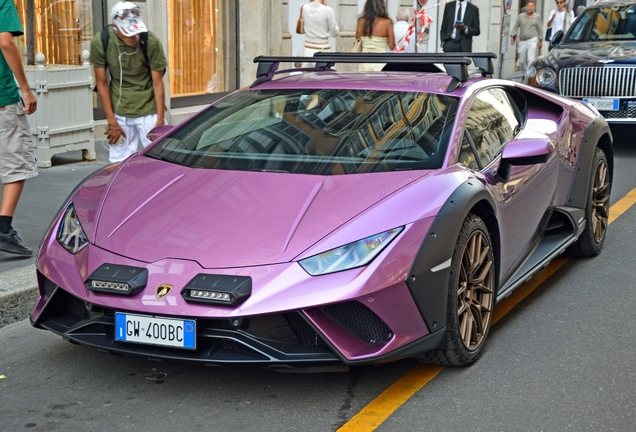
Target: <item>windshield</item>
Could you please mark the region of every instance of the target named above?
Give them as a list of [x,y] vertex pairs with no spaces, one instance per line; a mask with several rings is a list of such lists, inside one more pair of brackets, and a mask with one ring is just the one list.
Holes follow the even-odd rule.
[[617,6],[589,9],[576,20],[566,38],[567,41],[576,42],[603,41],[617,41],[636,40],[636,5],[627,5],[625,6]]
[[437,169],[442,165],[452,124],[456,113],[458,99],[445,96],[425,93],[383,91],[318,89],[314,90],[255,90],[238,92],[219,102],[153,146],[145,155],[178,164],[198,168],[251,171],[268,171],[328,175],[427,169]]

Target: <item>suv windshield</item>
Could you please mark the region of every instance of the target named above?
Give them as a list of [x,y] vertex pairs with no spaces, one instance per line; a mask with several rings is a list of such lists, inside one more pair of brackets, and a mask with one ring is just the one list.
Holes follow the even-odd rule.
[[626,5],[624,6],[611,6],[589,9],[577,19],[567,36],[566,40],[572,42],[607,41],[615,41],[636,40],[636,5]]
[[228,170],[285,172],[324,175],[348,174],[405,170],[436,169],[442,165],[458,102],[457,98],[425,93],[357,90],[318,89],[314,90],[254,90],[238,92],[217,103],[163,139],[146,152],[147,156],[191,167]]

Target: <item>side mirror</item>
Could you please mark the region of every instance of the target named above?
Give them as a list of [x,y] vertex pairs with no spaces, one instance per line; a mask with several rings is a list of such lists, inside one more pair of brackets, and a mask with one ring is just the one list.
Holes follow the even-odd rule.
[[562,30],[558,30],[554,35],[552,35],[549,46],[549,49],[551,49],[555,46],[559,45],[559,44],[563,38],[564,34]]
[[150,130],[150,131],[146,136],[147,139],[151,140],[151,142],[153,142],[162,136],[173,130],[175,126],[171,125],[159,125],[161,126],[157,126]]
[[501,158],[500,164],[494,175],[497,180],[504,183],[509,181],[511,166],[520,166],[533,165],[547,162],[555,147],[552,141],[547,137],[538,138],[534,137],[532,138],[518,138],[510,141],[504,148]]

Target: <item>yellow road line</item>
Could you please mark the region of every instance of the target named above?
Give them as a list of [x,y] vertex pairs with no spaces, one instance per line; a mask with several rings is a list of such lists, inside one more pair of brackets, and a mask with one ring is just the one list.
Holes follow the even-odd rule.
[[616,219],[620,216],[636,202],[636,188],[632,190],[615,204],[611,206],[610,211],[608,223],[610,224]]
[[379,426],[396,410],[427,383],[443,370],[443,366],[429,365],[422,364],[415,367],[408,372],[373,401],[369,404],[360,412],[339,429],[338,432],[366,431],[374,430]]
[[[348,432],[373,431],[378,427],[404,403],[443,370],[442,366],[421,364],[413,368],[370,403],[338,430],[338,432]],[[514,290],[510,296],[498,303],[493,313],[492,324],[493,325],[524,299],[568,261],[568,258],[558,258],[551,262],[547,267],[536,274],[531,280]],[[611,207],[609,220],[610,224],[636,203],[636,187]]]

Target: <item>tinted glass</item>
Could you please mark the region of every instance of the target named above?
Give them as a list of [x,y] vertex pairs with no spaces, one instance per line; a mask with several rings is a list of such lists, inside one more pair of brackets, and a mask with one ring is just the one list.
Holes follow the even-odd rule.
[[216,104],[157,144],[146,155],[190,167],[214,169],[270,171],[326,175],[429,169],[441,168],[444,158],[450,130],[456,113],[457,98],[423,93],[352,90],[319,90],[245,91],[234,94]]
[[[503,88],[492,88],[481,92],[472,101],[466,124],[459,160],[459,162],[475,170],[476,161],[482,169],[492,162],[502,150],[504,145],[511,140],[519,129],[519,122],[509,96]],[[473,151],[476,151],[476,156]]]
[[636,5],[620,6],[606,7],[588,10],[577,20],[566,38],[567,41],[613,41],[636,40]]

